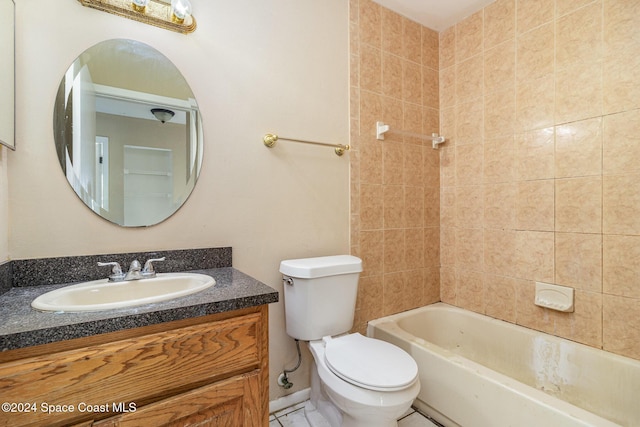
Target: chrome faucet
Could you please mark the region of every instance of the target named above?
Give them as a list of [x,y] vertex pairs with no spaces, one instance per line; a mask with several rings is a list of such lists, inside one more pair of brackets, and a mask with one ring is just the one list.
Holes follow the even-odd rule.
[[112,274],[107,278],[111,282],[129,281],[157,277],[152,263],[155,262],[164,261],[165,257],[162,258],[150,259],[145,262],[144,268],[142,268],[140,262],[137,260],[132,261],[128,272],[125,274],[118,262],[98,262],[98,266],[112,266]]

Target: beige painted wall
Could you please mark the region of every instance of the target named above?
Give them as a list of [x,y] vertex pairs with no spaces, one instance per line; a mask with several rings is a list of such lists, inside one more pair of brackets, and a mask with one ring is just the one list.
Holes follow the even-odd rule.
[[9,250],[9,195],[8,172],[7,161],[9,149],[1,145],[0,150],[0,264],[10,259]]
[[[17,151],[8,154],[9,171],[10,215],[9,255],[14,259],[149,250],[233,246],[234,266],[280,291],[282,287],[278,266],[281,259],[347,253],[349,249],[349,154],[339,159],[331,149],[284,142],[269,150],[260,141],[265,132],[278,132],[285,136],[344,143],[348,141],[348,4],[342,1],[244,0],[229,2],[193,1],[199,28],[191,35],[178,34],[87,8],[74,1],[56,2],[17,0]],[[74,195],[59,167],[53,143],[52,114],[56,91],[64,71],[83,50],[108,38],[131,38],[147,43],[166,55],[182,72],[194,92],[204,117],[205,151],[200,181],[184,207],[167,221],[151,228],[123,229],[96,216]],[[285,334],[282,295],[281,302],[270,306],[271,399],[285,393],[274,382],[283,368],[295,362],[294,342]],[[308,376],[304,372],[294,377],[294,391],[308,387]]]

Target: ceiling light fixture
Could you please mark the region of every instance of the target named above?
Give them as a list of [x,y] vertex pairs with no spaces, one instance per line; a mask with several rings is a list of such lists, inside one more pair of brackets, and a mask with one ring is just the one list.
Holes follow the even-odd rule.
[[172,111],[167,109],[161,108],[154,108],[150,110],[151,112],[155,117],[157,119],[163,123],[169,121],[174,117],[175,113]]

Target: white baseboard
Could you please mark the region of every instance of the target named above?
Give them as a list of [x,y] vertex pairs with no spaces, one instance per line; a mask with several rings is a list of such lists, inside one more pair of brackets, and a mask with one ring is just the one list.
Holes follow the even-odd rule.
[[277,412],[308,400],[310,397],[310,388],[307,388],[288,395],[284,396],[269,402],[269,413]]

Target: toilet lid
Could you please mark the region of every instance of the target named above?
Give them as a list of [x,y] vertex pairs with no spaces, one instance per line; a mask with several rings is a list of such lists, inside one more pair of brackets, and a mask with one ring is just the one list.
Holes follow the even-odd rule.
[[418,374],[417,364],[410,355],[398,347],[383,341],[362,336],[359,332],[327,341],[325,345],[325,360],[330,370],[344,380],[358,386],[372,390],[391,391],[404,389],[414,382]]

